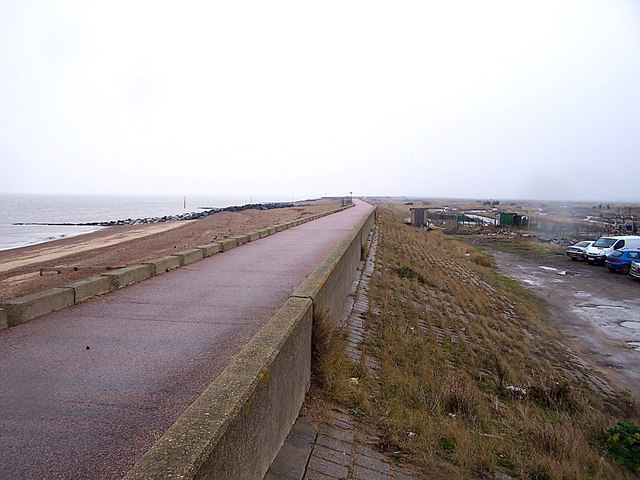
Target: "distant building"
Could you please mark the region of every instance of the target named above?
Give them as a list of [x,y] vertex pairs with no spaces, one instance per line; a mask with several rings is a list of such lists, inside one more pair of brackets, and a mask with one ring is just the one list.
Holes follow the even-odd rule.
[[503,227],[504,226],[525,227],[529,225],[529,221],[528,217],[516,213],[512,213],[500,212],[497,217],[497,226]]
[[425,227],[425,214],[426,208],[410,208],[411,218],[411,226],[418,227]]

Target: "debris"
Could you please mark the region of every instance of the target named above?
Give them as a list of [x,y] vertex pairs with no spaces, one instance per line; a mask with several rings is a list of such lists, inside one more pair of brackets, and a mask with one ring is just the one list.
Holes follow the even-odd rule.
[[526,389],[519,387],[511,385],[506,388],[506,389],[514,393],[520,394],[521,397],[523,397],[527,394]]

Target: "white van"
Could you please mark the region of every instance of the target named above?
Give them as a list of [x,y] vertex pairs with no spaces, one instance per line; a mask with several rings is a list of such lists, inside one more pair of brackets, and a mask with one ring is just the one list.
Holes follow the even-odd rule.
[[598,240],[585,250],[585,257],[588,263],[592,264],[596,263],[600,264],[604,264],[607,256],[611,254],[615,250],[640,250],[640,236],[602,236]]

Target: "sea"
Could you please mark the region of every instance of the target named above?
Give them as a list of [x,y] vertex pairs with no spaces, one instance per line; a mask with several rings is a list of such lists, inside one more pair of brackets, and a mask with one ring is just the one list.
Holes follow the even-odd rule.
[[201,211],[205,209],[216,208],[253,203],[290,202],[295,198],[241,196],[199,195],[166,195],[162,196],[136,195],[70,195],[32,194],[0,194],[0,250],[6,250],[89,233],[105,227],[95,226],[63,225],[46,225],[60,223],[81,223],[156,217]]

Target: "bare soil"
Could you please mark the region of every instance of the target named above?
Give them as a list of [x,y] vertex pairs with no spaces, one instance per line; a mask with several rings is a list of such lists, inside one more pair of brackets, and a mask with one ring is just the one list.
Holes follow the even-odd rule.
[[517,280],[533,292],[550,309],[552,325],[562,332],[564,336],[572,341],[572,347],[593,364],[596,370],[605,374],[620,391],[627,391],[635,397],[640,399],[640,283],[628,275],[611,272],[603,266],[595,266],[579,261],[573,261],[562,254],[550,255],[538,255],[530,253],[508,253],[489,249],[501,274]]
[[115,267],[126,266],[192,248],[226,238],[293,220],[338,207],[336,201],[320,200],[313,202],[305,202],[305,206],[267,210],[247,210],[239,212],[220,212],[205,218],[191,221],[111,227],[84,235],[11,250],[0,251],[0,302],[99,274],[101,270],[84,270],[40,275],[40,269],[46,267],[110,266]]

